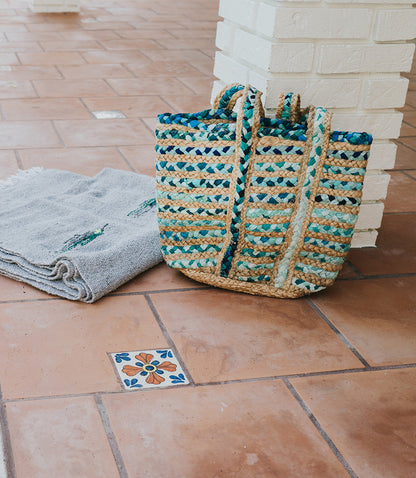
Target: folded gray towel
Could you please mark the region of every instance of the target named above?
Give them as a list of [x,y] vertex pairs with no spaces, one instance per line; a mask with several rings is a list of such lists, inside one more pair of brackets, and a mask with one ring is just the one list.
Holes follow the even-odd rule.
[[153,178],[135,173],[106,168],[93,178],[65,171],[35,168],[27,171],[22,171],[7,181],[0,183],[0,274],[27,283],[49,293],[69,299],[92,303],[143,271],[162,261],[155,205],[155,183]]

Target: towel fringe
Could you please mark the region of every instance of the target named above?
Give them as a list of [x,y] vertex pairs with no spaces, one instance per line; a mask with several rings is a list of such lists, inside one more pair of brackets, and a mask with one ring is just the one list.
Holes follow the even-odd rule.
[[0,180],[0,191],[8,188],[16,184],[31,178],[36,175],[44,171],[44,167],[35,167],[27,170],[19,169],[17,173],[11,176],[5,180]]

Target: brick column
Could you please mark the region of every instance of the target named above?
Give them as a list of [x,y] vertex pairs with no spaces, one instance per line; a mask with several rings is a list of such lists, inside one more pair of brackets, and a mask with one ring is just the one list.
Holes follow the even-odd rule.
[[301,94],[303,107],[309,104],[326,107],[334,112],[333,130],[368,131],[375,137],[364,185],[363,202],[352,247],[374,246],[380,225],[390,176],[383,170],[393,168],[397,146],[390,140],[399,137],[403,114],[395,109],[404,106],[409,79],[401,77],[400,72],[410,71],[415,45],[405,42],[416,37],[416,11],[409,0],[330,0],[323,1],[305,0],[276,1],[272,0],[221,0],[219,13],[225,20],[218,23],[217,46],[221,49],[216,56],[214,74],[219,80],[214,83],[213,96],[226,84],[233,82],[249,83],[263,91],[268,116],[274,114],[279,94],[291,91]]
[[32,8],[35,13],[52,13],[75,12],[80,12],[80,0],[33,0]]

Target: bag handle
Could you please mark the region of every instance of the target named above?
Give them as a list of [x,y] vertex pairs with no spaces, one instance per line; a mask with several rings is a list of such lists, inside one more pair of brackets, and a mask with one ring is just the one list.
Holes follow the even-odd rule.
[[227,221],[229,225],[224,246],[221,253],[222,257],[218,262],[217,271],[223,277],[228,277],[232,266],[234,255],[240,241],[240,231],[245,228],[241,215],[243,208],[247,191],[248,182],[250,181],[249,169],[252,162],[252,156],[256,147],[257,139],[257,131],[260,125],[261,117],[264,112],[262,105],[261,98],[262,93],[248,84],[243,90],[242,101],[237,117],[236,128],[236,135],[235,152],[236,156],[235,167],[235,173],[232,180],[230,188],[230,198],[227,215]]
[[298,122],[301,116],[300,103],[300,94],[288,93],[285,95],[283,92],[279,97],[278,105],[276,115],[276,119],[289,120],[294,122]]
[[[228,85],[221,90],[216,97],[213,103],[213,109],[224,109],[233,110],[234,107],[238,99],[244,95],[245,86],[241,84],[237,83],[233,83]],[[265,115],[263,105],[260,102],[260,114],[263,118]]]

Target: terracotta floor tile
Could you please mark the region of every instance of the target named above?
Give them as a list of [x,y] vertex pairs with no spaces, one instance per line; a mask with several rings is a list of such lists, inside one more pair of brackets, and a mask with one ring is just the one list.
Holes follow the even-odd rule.
[[103,46],[102,46],[94,40],[62,40],[58,41],[45,41],[39,42],[44,51],[78,51],[99,50],[103,50]]
[[116,32],[120,37],[127,39],[136,39],[145,38],[157,40],[161,38],[174,38],[171,34],[165,31],[158,28],[146,29],[141,28],[137,30],[125,30],[127,31],[120,30]]
[[209,60],[206,55],[197,50],[188,49],[190,50],[142,50],[144,54],[153,61],[176,61],[176,60],[189,62],[195,66],[194,63],[199,61],[202,62]]
[[406,97],[406,104],[408,104],[411,106],[416,107],[416,91],[409,90]]
[[163,290],[179,289],[203,287],[204,285],[188,278],[179,272],[168,267],[165,263],[161,263],[153,268],[139,275],[134,279],[130,281],[117,290],[116,293],[124,293],[139,292]]
[[183,61],[156,61],[151,63],[142,65],[143,64],[129,64],[125,66],[139,78],[148,76],[153,77],[173,77],[181,75],[186,75],[187,77],[191,77],[195,76],[201,78],[202,75],[200,71],[194,68],[190,63]]
[[400,137],[399,142],[412,149],[415,151],[416,151],[416,137],[404,137],[406,138],[401,138]]
[[106,120],[56,121],[55,124],[66,146],[70,147],[85,146],[116,146],[146,144],[154,144],[154,139],[152,135],[140,120],[122,119],[117,120]]
[[[64,30],[73,30],[80,27],[71,23],[66,24],[66,23],[61,22],[59,23],[53,23],[31,24],[27,24],[25,31],[36,32],[60,32]],[[19,30],[22,31],[24,30]]]
[[196,49],[194,50],[208,48],[212,47],[215,43],[215,38],[211,36],[210,38],[198,38],[192,37],[184,39],[162,39],[158,40],[163,47],[167,49],[178,50],[185,49],[183,50]]
[[69,398],[8,403],[7,410],[17,476],[21,477],[42,478],[49,477],[74,478],[75,476],[117,478],[119,474],[93,397],[75,397]]
[[115,96],[114,92],[103,79],[84,79],[74,80],[70,79],[66,80],[38,80],[32,81],[40,97],[67,97],[100,96]]
[[207,109],[211,107],[210,102],[210,98],[205,95],[184,95],[180,96],[172,95],[165,95],[161,95],[163,100],[167,102],[171,106],[173,110],[172,112],[196,112]]
[[37,42],[31,41],[11,41],[7,42],[0,42],[0,52],[3,53],[9,52],[14,53],[32,51],[43,51]]
[[111,78],[129,78],[133,76],[124,66],[117,64],[97,64],[93,65],[87,64],[89,65],[73,65],[59,66],[59,70],[66,79],[78,79]]
[[403,121],[400,132],[400,137],[416,136],[416,127],[411,125],[404,122]]
[[47,168],[62,169],[89,176],[93,176],[99,173],[103,168],[108,167],[124,170],[131,170],[116,148],[97,147],[97,148],[91,147],[87,148],[44,149],[31,149],[18,151],[25,169],[40,166]]
[[83,98],[84,103],[86,104],[90,111],[98,111],[119,110],[126,116],[130,118],[139,117],[143,117],[151,115],[156,115],[169,109],[168,105],[157,96],[146,95],[146,96],[133,97],[89,98]]
[[[158,121],[156,115],[154,115],[154,116],[146,118],[142,118],[143,122],[147,125],[148,129],[154,134],[154,132],[157,126]],[[156,142],[156,140],[154,137],[154,142]]]
[[9,32],[6,34],[8,40],[11,41],[58,41],[63,39],[59,32]]
[[56,119],[86,119],[92,117],[80,100],[75,98],[57,98],[55,99],[30,99],[8,100],[1,101],[1,107],[6,120],[33,120]]
[[402,144],[398,144],[396,159],[394,167],[396,169],[403,169],[416,168],[416,151],[413,150]]
[[95,23],[84,23],[83,25],[83,29],[88,31],[95,30],[127,30],[135,28],[127,22],[97,22]]
[[175,37],[180,39],[184,38],[197,39],[213,39],[214,37],[212,30],[184,29],[186,28],[178,29],[174,27],[167,31]]
[[416,182],[401,172],[397,171],[390,171],[389,173],[391,177],[388,189],[388,193],[385,202],[385,207],[384,211],[387,213],[392,212],[403,212],[416,211]]
[[26,121],[14,122],[8,121],[6,122],[0,122],[0,149],[50,147],[58,147],[62,145],[51,123],[47,121]]
[[127,96],[142,95],[167,95],[171,94],[186,95],[192,94],[192,91],[177,80],[173,78],[149,77],[136,79],[112,79],[108,80],[109,83],[118,94]]
[[0,276],[0,301],[16,301],[46,299],[51,297],[47,294],[27,284],[13,280],[3,276]]
[[78,52],[41,52],[37,53],[35,52],[33,53],[19,53],[18,56],[22,64],[27,65],[53,65],[72,64],[70,65],[79,64],[85,64],[85,61],[82,57]]
[[165,325],[179,350],[193,378],[198,382],[212,382],[293,374],[306,372],[353,368],[363,366],[303,299],[295,301],[252,296],[212,289],[203,291],[195,291],[156,295],[152,297]]
[[312,412],[337,446],[356,474],[361,478],[387,478],[398,477],[409,478],[415,475],[416,419],[416,369],[409,370],[395,370],[366,373],[359,373],[326,377],[314,377],[293,380],[293,383]]
[[29,98],[38,97],[30,81],[18,81],[4,80],[0,80],[0,99],[17,98]]
[[358,275],[354,270],[348,263],[344,263],[343,267],[340,272],[337,279],[345,279],[356,278],[359,276]]
[[364,275],[390,274],[411,273],[416,273],[416,215],[412,214],[399,214],[397,215],[386,215],[384,216],[377,240],[377,248],[372,248],[354,249],[350,250],[348,258],[354,266],[358,268]]
[[113,31],[111,30],[84,31],[80,30],[70,30],[68,31],[64,31],[60,32],[61,38],[71,41],[97,40],[103,40],[116,39],[120,37]]
[[5,399],[91,392],[121,390],[107,353],[163,347],[167,346],[165,339],[143,297],[107,297],[94,304],[84,304],[63,300],[57,300],[11,304],[0,304],[0,358],[2,365],[0,372],[3,396]]
[[19,61],[19,60],[15,54],[13,53],[0,53],[0,65],[16,65],[20,64]]
[[45,66],[41,67],[31,66],[22,66],[16,65],[11,67],[7,70],[0,70],[0,80],[15,81],[19,82],[20,81],[38,79],[55,79],[62,78],[55,66]]
[[148,175],[155,176],[156,170],[155,168],[156,156],[154,144],[150,144],[146,145],[138,146],[121,147],[120,150],[131,166],[139,173]]
[[[25,32],[28,30],[27,29],[25,25],[17,24],[11,24],[3,23],[1,24],[0,25],[0,31],[5,33],[12,32]],[[32,27],[30,26],[32,25],[27,25],[28,28]]]
[[179,80],[192,90],[195,94],[202,95],[206,97],[208,102],[209,102],[211,95],[214,79],[212,78],[185,77],[180,76]]
[[0,151],[0,180],[6,179],[17,172],[18,168],[15,152],[8,150]]
[[123,51],[94,51],[86,52],[82,54],[86,61],[91,64],[109,64],[114,63],[118,64],[125,63],[148,63],[149,61],[142,53],[136,50],[127,50]]
[[162,48],[158,43],[150,39],[114,39],[112,40],[107,40],[101,42],[105,49],[110,50],[133,50],[140,49],[138,50],[145,49],[158,49]]
[[[407,123],[413,126],[416,126],[416,109],[412,108],[414,107],[409,107],[412,109],[410,109],[404,113],[404,117],[403,120]],[[409,106],[411,105],[406,105]]]
[[416,324],[414,319],[416,315],[416,298],[414,292],[416,285],[416,277],[409,278],[379,279],[360,281],[349,281],[339,282],[332,287],[318,295],[313,295],[312,300],[322,311],[341,331],[367,360],[372,365],[390,365],[416,362],[416,349],[415,345],[416,329]]
[[[161,393],[153,391],[104,396],[104,400],[129,476],[137,476],[137,470],[144,476],[163,478],[178,477],[237,477],[242,478],[265,477],[343,477],[348,475],[281,381],[248,383],[192,388],[187,387],[165,390]],[[157,409],[157,414],[148,412]],[[159,453],[149,453],[153,449]],[[141,426],[132,426],[133,422]]]

